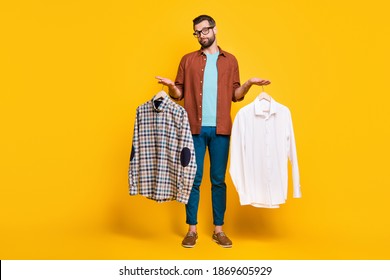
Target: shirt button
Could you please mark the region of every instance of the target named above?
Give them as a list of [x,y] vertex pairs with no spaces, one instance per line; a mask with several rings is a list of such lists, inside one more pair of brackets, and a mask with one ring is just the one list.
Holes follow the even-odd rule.
[[204,81],[199,81],[202,83]]

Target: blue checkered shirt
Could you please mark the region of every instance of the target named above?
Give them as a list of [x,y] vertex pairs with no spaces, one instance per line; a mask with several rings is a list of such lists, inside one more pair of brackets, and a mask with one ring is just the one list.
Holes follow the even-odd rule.
[[189,198],[196,172],[196,165],[193,141],[188,119],[187,113],[183,107],[175,103],[166,95],[157,107],[155,101],[155,97],[137,108],[134,128],[132,148],[130,159],[128,178],[129,180],[129,195],[135,195],[140,194],[150,199],[160,202],[175,200],[182,203],[187,204]]

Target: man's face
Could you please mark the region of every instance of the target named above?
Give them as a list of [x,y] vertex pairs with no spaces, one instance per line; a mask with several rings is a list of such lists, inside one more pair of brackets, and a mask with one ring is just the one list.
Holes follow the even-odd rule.
[[[215,27],[213,28],[209,28],[210,26],[209,22],[206,20],[205,20],[194,26],[194,31],[199,34],[198,37],[198,41],[201,45],[203,48],[207,48],[211,46],[214,43],[215,39]],[[203,30],[204,33],[209,33],[205,35],[201,32]]]

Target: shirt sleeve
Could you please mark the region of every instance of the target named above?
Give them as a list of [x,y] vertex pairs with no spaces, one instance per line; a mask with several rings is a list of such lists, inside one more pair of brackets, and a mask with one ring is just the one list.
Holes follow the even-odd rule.
[[245,184],[244,159],[245,150],[244,139],[243,124],[241,119],[239,113],[238,113],[234,120],[232,127],[231,139],[230,146],[230,165],[229,172],[231,176],[234,185],[238,193],[240,194],[244,192]]
[[181,128],[179,134],[179,140],[180,162],[178,176],[178,189],[176,201],[187,204],[191,191],[197,168],[193,140],[188,119],[188,116],[185,110],[183,109],[182,113]]
[[134,126],[133,138],[132,142],[132,146],[130,158],[129,169],[128,173],[129,193],[131,195],[137,195],[138,193],[138,177],[139,169],[138,171],[139,165],[139,143],[138,132],[139,108],[137,108],[135,121]]
[[240,79],[239,71],[239,67],[238,62],[234,56],[233,76],[233,88],[232,101],[235,102],[244,100],[245,94],[242,98],[238,99],[235,98],[235,90],[241,86]]
[[301,191],[300,180],[300,176],[299,172],[297,154],[293,125],[290,111],[288,113],[289,123],[287,137],[287,145],[288,157],[291,163],[292,167],[293,191],[293,197],[295,198],[299,198],[302,196]]
[[184,81],[185,73],[184,68],[185,62],[185,58],[183,57],[180,62],[177,73],[175,81],[175,85],[179,90],[181,93],[181,97],[177,99],[171,96],[172,99],[177,100],[182,100],[184,97]]

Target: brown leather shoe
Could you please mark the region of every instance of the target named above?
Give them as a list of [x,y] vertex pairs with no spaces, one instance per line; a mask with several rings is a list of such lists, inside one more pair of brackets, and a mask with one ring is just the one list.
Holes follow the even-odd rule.
[[224,248],[231,248],[232,246],[232,241],[226,236],[224,232],[214,233],[212,237],[212,238],[214,242],[215,242],[219,245]]
[[182,242],[182,246],[186,248],[193,248],[195,246],[196,242],[196,241],[198,237],[197,233],[192,231],[189,231],[184,238]]

